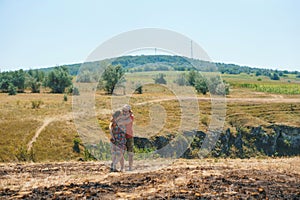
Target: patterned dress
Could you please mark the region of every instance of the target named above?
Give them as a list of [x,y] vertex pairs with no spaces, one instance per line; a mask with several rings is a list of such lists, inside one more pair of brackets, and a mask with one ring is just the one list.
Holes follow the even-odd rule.
[[112,140],[111,142],[117,147],[123,150],[126,150],[126,139],[125,135],[124,128],[122,128],[115,123],[113,123],[112,128]]

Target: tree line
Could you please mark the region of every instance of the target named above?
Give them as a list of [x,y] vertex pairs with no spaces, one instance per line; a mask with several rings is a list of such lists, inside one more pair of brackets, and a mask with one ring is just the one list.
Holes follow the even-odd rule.
[[[173,82],[179,86],[190,86],[194,87],[197,92],[206,95],[209,91],[211,94],[222,95],[229,95],[229,84],[225,82],[218,76],[205,77],[201,75],[198,71],[193,70],[188,72],[179,74]],[[124,77],[125,71],[121,65],[109,65],[104,72],[99,80],[98,89],[103,89],[109,94],[113,94],[114,90],[119,83],[120,87],[126,81]],[[154,75],[153,79],[155,84],[167,84],[166,74],[162,73],[157,73],[159,74]],[[135,92],[141,95],[143,91],[142,86],[139,82],[135,86]]]
[[67,67],[63,66],[59,66],[61,67],[56,67],[52,70],[47,73],[41,70],[37,69],[25,71],[21,69],[16,71],[0,72],[0,91],[6,93],[10,95],[14,95],[18,93],[24,93],[25,89],[29,89],[33,93],[40,93],[41,86],[50,88],[52,93],[64,93],[68,87],[72,92],[72,77],[69,72]]
[[[271,78],[269,79],[277,80],[289,74],[294,74],[300,79],[300,72],[294,71],[260,68],[255,68],[246,66],[242,66],[234,64],[218,63],[211,62],[194,59],[189,58],[180,56],[160,55],[142,55],[140,56],[125,56],[99,61],[90,62],[65,65],[68,69],[71,76],[76,76],[81,68],[89,69],[88,72],[94,73],[93,68],[97,68],[105,63],[109,63],[115,66],[117,65],[121,65],[125,72],[155,71],[190,71],[195,70],[205,72],[215,72],[217,71],[224,74],[239,74],[243,73],[250,74],[254,74],[257,76],[266,76]],[[48,68],[39,69],[46,73],[51,71],[56,67],[52,67]]]
[[[66,66],[59,66],[61,67],[56,67],[47,73],[38,69],[31,69],[27,71],[21,70],[5,72],[0,73],[0,91],[7,93],[14,96],[17,92],[21,93],[28,89],[33,93],[40,93],[41,86],[50,88],[52,93],[65,93],[67,88],[69,93],[72,93],[78,96],[79,92],[77,88],[73,89],[72,78]],[[192,70],[187,73],[180,74],[174,82],[181,86],[193,86],[198,93],[206,94],[208,92],[215,94],[220,94],[223,90],[227,95],[229,92],[229,86],[227,83],[223,83],[220,77],[216,77],[204,78],[198,71]],[[109,65],[104,71],[98,82],[98,89],[104,89],[108,94],[112,94],[117,84],[121,85],[126,81],[124,77],[125,69],[119,64],[117,65]],[[78,82],[89,82],[97,77],[89,75],[84,71],[77,79]],[[156,84],[167,84],[166,75],[161,73],[152,78]],[[136,92],[142,94],[142,86],[137,82],[136,87]]]
[[[53,93],[63,93],[68,88],[72,89],[72,76],[76,76],[79,71],[80,69],[80,76],[76,77],[79,82],[89,82],[101,79],[100,88],[104,83],[105,90],[109,93],[113,92],[111,88],[116,80],[115,81],[112,75],[111,80],[106,81],[103,77],[98,77],[97,69],[111,68],[107,63],[109,63],[113,66],[122,66],[122,73],[128,72],[151,71],[181,71],[189,75],[181,75],[177,80],[180,86],[185,79],[190,79],[186,76],[192,76],[195,71],[212,72],[218,71],[224,74],[238,74],[242,73],[253,74],[257,76],[266,76],[273,80],[280,80],[280,78],[288,75],[289,74],[295,74],[297,78],[300,78],[300,72],[296,71],[278,70],[254,68],[232,64],[216,63],[187,58],[179,56],[159,55],[143,55],[141,56],[126,56],[81,64],[81,63],[63,66],[54,67],[24,71],[24,70],[5,72],[0,73],[0,91],[15,94],[18,92],[24,92],[25,89],[29,89],[34,93],[40,92],[40,87],[49,87]],[[201,79],[198,74],[195,81],[189,81],[190,85],[195,86],[196,90],[204,94],[207,89],[203,86],[205,81],[207,83],[216,82],[221,82],[218,80],[209,80]],[[109,76],[109,73],[104,76]],[[114,73],[112,70],[110,73]]]

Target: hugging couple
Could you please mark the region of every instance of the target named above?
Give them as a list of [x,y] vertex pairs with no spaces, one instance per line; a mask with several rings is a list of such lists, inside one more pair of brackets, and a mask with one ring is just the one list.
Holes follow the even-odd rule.
[[117,172],[117,165],[119,162],[121,167],[120,170],[121,172],[125,172],[124,154],[126,150],[128,153],[129,169],[127,170],[132,171],[133,159],[134,152],[133,151],[134,142],[133,139],[133,122],[134,118],[133,113],[130,106],[126,104],[122,107],[122,109],[121,110],[117,110],[117,111],[113,113],[110,123],[109,128],[111,137],[110,142],[111,140],[112,163],[111,164],[111,172]]

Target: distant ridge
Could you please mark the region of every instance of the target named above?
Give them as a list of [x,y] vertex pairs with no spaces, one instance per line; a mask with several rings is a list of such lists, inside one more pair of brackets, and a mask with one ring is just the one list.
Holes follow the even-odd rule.
[[[124,56],[105,60],[101,61],[96,61],[89,63],[85,63],[85,65],[94,65],[101,62],[107,62],[113,65],[122,65],[126,70],[130,72],[147,71],[168,71],[172,70],[183,71],[194,69],[196,68],[201,71],[207,72],[214,71],[218,71],[222,73],[233,74],[248,73],[255,73],[259,75],[263,75],[268,76],[273,73],[294,74],[300,74],[298,71],[294,71],[271,69],[257,68],[245,66],[241,66],[236,64],[228,64],[216,62],[211,62],[188,58],[180,56],[160,55],[142,55],[138,56]],[[77,75],[78,71],[82,64],[83,63],[75,63],[77,64],[61,65],[66,66],[69,70],[70,74],[74,76]],[[46,72],[50,71],[57,66],[45,68],[40,68],[39,70]]]

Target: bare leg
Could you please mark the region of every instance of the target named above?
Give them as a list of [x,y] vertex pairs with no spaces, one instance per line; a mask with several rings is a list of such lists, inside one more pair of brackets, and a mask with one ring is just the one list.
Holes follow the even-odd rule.
[[128,152],[129,168],[129,172],[130,171],[132,170],[133,162],[133,154],[134,156],[133,152]]
[[110,167],[111,169],[109,170],[114,171],[116,168],[116,159],[117,161],[116,152],[117,154],[115,147],[113,145],[115,144],[111,144],[111,148],[112,158],[112,162]]
[[124,157],[124,151],[121,151],[120,159],[121,171],[124,171],[125,170]]
[[118,162],[121,162],[122,154],[121,150],[117,147],[116,146],[115,158],[113,164],[113,171],[116,171],[117,170],[117,166]]
[[116,171],[117,166],[117,162],[118,163],[120,158],[119,157],[119,152],[115,152],[114,160],[113,161],[112,165],[113,171]]

